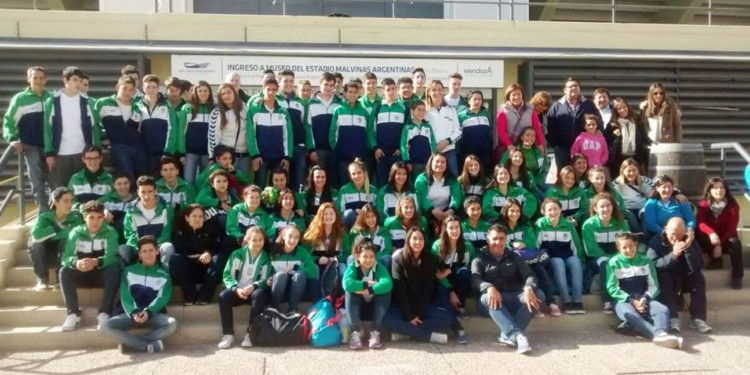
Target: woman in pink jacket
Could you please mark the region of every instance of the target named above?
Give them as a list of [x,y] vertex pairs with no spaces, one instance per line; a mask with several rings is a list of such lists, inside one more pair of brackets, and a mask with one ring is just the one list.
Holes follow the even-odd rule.
[[[508,86],[505,92],[504,104],[499,110],[496,120],[498,139],[498,148],[496,151],[496,156],[500,156],[507,150],[513,150],[520,134],[523,129],[527,127],[532,127],[536,131],[537,145],[545,145],[544,137],[538,117],[532,106],[527,103],[524,90],[520,84],[515,83]],[[542,149],[542,154],[546,151]]]

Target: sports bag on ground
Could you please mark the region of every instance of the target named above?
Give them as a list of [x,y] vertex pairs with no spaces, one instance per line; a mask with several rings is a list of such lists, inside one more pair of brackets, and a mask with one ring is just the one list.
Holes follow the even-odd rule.
[[309,322],[306,316],[298,313],[285,314],[280,312],[274,308],[266,308],[253,323],[250,332],[251,340],[253,345],[262,346],[287,346],[302,345],[307,343],[309,335]]

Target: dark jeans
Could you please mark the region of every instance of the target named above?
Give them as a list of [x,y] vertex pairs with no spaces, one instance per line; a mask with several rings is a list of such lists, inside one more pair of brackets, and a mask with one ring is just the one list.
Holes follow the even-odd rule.
[[222,329],[223,335],[234,335],[233,324],[233,307],[245,304],[250,304],[249,327],[258,316],[268,305],[270,298],[270,294],[268,290],[261,288],[256,288],[251,295],[246,300],[240,299],[232,289],[226,289],[220,293],[219,302]]
[[555,163],[558,171],[564,167],[570,164],[571,158],[570,151],[571,147],[562,147],[554,146]]
[[94,287],[98,287],[103,286],[103,296],[99,311],[111,315],[114,305],[120,281],[120,269],[114,264],[104,268],[95,268],[87,272],[82,272],[76,269],[65,267],[61,269],[59,275],[60,283],[67,311],[67,314],[79,314],[80,311],[78,301],[77,289],[79,286]]
[[153,177],[157,179],[160,178],[160,170],[159,166],[162,156],[163,155],[148,155],[147,157],[145,174]]
[[372,296],[372,298],[368,303],[363,296],[355,293],[345,292],[345,306],[350,322],[350,329],[353,331],[361,331],[361,320],[371,317],[373,322],[373,330],[379,331],[383,323],[383,320],[390,305],[391,297],[390,293]]
[[[489,299],[486,293],[482,294],[477,302],[479,315],[491,318],[500,329],[502,338],[508,339],[512,339],[518,334],[523,334],[536,310],[530,312],[527,306],[523,292],[501,292],[502,303],[500,308],[492,310],[489,306]],[[543,301],[545,297],[541,291],[535,289],[535,294],[540,301]]]
[[668,272],[659,272],[658,275],[660,293],[657,299],[668,308],[670,312],[670,317],[678,317],[677,304],[677,293],[681,284],[683,293],[690,292],[690,302],[689,311],[692,319],[701,319],[705,321],[707,306],[705,280],[704,275],[699,271],[690,273],[675,270]]
[[46,183],[50,189],[55,187],[55,179],[53,174],[49,173],[46,163],[45,156],[43,148],[27,144],[23,144],[24,150],[24,157],[32,190],[36,204],[41,212],[49,211],[49,201],[47,193],[47,188]]
[[392,155],[388,156],[386,155],[376,162],[376,175],[378,187],[384,186],[388,184],[388,180],[390,169],[395,162],[403,160],[400,156],[396,156]]
[[669,327],[669,310],[662,304],[655,300],[651,300],[648,304],[648,310],[643,314],[639,313],[630,303],[624,302],[618,302],[615,306],[615,312],[617,316],[621,321],[626,322],[638,332],[652,340],[656,335],[667,332]]
[[549,275],[551,271],[551,267],[549,262],[543,262],[534,265],[530,267],[536,276],[539,290],[544,294],[545,298],[544,302],[546,306],[551,305],[554,301],[554,296],[552,290],[552,280]]
[[305,293],[310,297],[311,301],[316,302],[321,298],[320,293],[320,283],[318,279],[308,279],[303,271],[294,271],[290,273],[278,272],[273,275],[271,290],[271,304],[274,308],[278,308],[284,301],[288,301],[288,312],[296,311],[296,310]]
[[[731,275],[732,279],[742,279],[744,275],[744,264],[742,250],[742,245],[739,239],[733,236],[722,243],[722,253],[727,253],[730,255],[731,267]],[[709,259],[713,259],[712,253],[714,247],[711,243],[709,237],[703,234],[699,231],[696,231],[696,238],[702,250],[708,254],[709,254]]]
[[455,149],[449,151],[443,152],[447,160],[447,169],[452,176],[457,177],[460,173],[458,159],[457,154]]
[[[465,301],[470,295],[472,290],[471,281],[471,272],[469,268],[461,265],[455,265],[451,268],[452,272],[447,277],[453,288],[453,290],[457,295],[463,307],[465,307]],[[442,306],[450,306],[448,289],[439,284],[438,291]]]
[[[107,322],[103,327],[102,331],[107,334],[113,337],[118,341],[133,349],[140,350],[146,350],[147,346],[158,340],[172,335],[177,330],[177,321],[172,317],[159,313],[155,313],[145,323],[139,324],[126,314],[121,314],[111,318]],[[149,330],[144,333],[136,335],[129,332],[131,330],[141,328],[145,328]]]
[[138,177],[147,173],[148,159],[143,146],[136,146],[116,143],[112,143],[111,148],[111,157],[114,168],[127,174],[130,180],[131,186],[135,185],[135,182]]
[[391,332],[411,337],[413,339],[429,343],[432,333],[446,330],[452,327],[455,320],[455,314],[447,308],[443,307],[439,307],[438,303],[433,303],[425,309],[424,313],[420,317],[422,324],[418,325],[411,324],[403,315],[401,308],[395,304],[391,305],[383,320],[383,326],[390,330]]
[[603,303],[608,302],[615,302],[609,295],[607,291],[606,282],[607,278],[606,273],[606,268],[609,258],[605,257],[598,258],[591,258],[586,258],[587,267],[591,270],[596,270],[599,277],[600,289],[600,293]]
[[276,159],[272,160],[264,159],[259,168],[255,173],[254,180],[256,185],[263,189],[266,185],[267,180],[268,182],[268,174],[272,171],[277,167],[278,167],[283,159]]
[[336,160],[334,152],[330,150],[316,150],[318,157],[318,162],[314,164],[316,164],[325,170],[327,174],[327,179],[332,182],[336,181]]
[[55,267],[57,273],[60,269],[61,256],[65,248],[66,241],[62,240],[55,240],[49,239],[42,242],[35,242],[29,249],[29,256],[32,263],[34,272],[38,280],[48,283],[49,281],[49,267]]
[[308,172],[307,167],[307,149],[303,146],[295,145],[293,149],[292,160],[290,164],[290,188],[295,192],[299,191],[300,185],[305,185]]
[[[177,285],[181,286],[183,293],[183,299],[185,302],[206,301],[210,301],[214,294],[217,286],[220,282],[226,258],[223,254],[214,254],[209,264],[205,265],[201,264],[197,258],[192,259],[182,254],[173,254],[169,261],[169,268],[172,276],[175,280]],[[196,283],[201,283],[200,289],[196,291]]]
[[67,187],[70,179],[72,175],[80,171],[84,166],[81,158],[81,154],[67,155],[60,155],[56,156],[56,166],[54,172],[53,171],[54,177],[55,187]]

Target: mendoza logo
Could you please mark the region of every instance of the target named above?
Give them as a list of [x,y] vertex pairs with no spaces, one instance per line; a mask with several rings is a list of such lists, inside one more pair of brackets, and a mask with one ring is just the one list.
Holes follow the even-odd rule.
[[186,62],[182,64],[185,66],[183,67],[190,69],[205,69],[209,67],[210,65],[210,63],[198,63]]
[[490,75],[494,74],[492,68],[488,66],[486,69],[484,68],[479,67],[475,68],[465,68],[464,70],[464,74],[469,74],[486,75]]

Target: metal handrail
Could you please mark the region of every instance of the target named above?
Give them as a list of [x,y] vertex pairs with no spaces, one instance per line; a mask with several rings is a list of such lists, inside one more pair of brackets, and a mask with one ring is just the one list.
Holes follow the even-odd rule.
[[[25,170],[23,153],[17,152],[18,161],[18,175],[0,182],[0,185],[16,180],[16,187],[9,190],[7,195],[0,203],[0,216],[2,216],[8,207],[10,202],[14,196],[17,198],[18,216],[21,225],[25,225],[25,198],[24,194]],[[10,160],[12,153],[16,151],[15,148],[9,145],[0,157],[0,170],[3,170],[7,165]]]
[[737,142],[728,142],[726,143],[714,143],[710,145],[711,149],[720,149],[720,154],[721,172],[722,178],[726,178],[726,149],[733,149],[750,165],[750,153],[746,150]]

